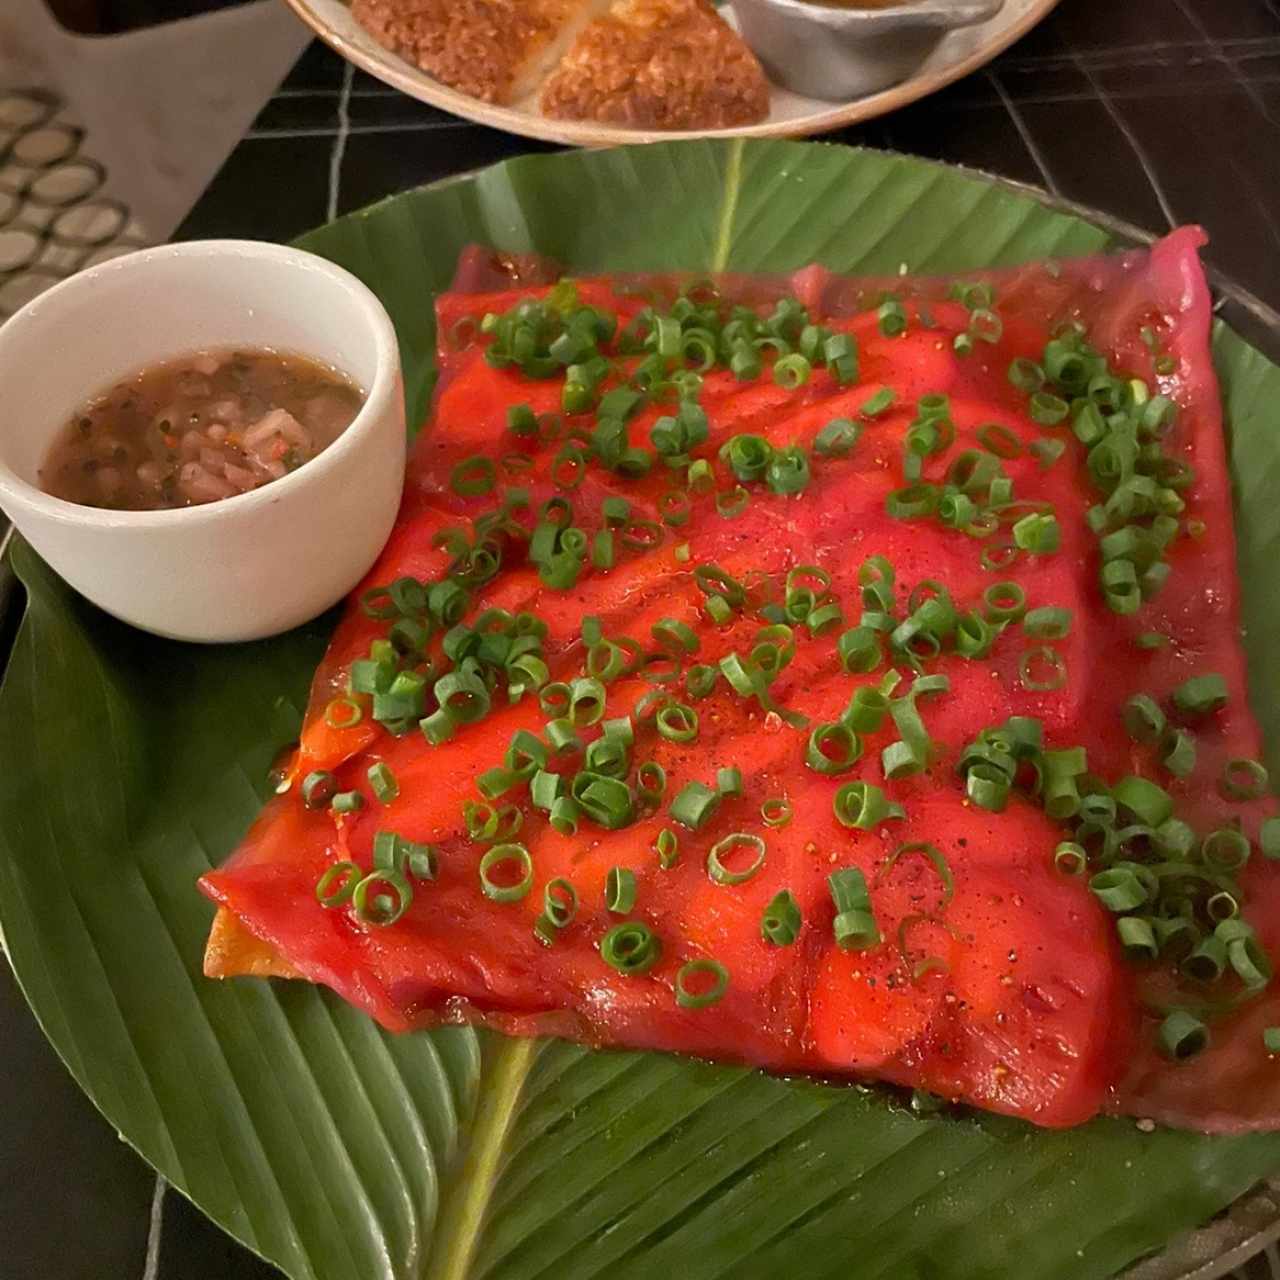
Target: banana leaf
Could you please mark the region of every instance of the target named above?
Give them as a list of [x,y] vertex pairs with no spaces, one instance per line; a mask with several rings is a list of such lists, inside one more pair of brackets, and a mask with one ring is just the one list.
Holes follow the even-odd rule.
[[[206,982],[199,967],[212,909],[193,886],[233,848],[263,801],[270,762],[297,733],[308,680],[333,618],[271,641],[221,649],[184,646],[135,633],[84,603],[18,540],[10,555],[28,602],[0,693],[0,922],[22,991],[70,1071],[119,1133],[213,1220],[295,1280],[636,1280],[662,1274],[682,1280],[851,1277],[1062,1280],[1112,1276],[1204,1222],[1280,1166],[1280,1134],[1214,1138],[1103,1119],[1069,1132],[1045,1132],[1008,1119],[956,1111],[918,1114],[887,1090],[790,1080],[658,1054],[592,1052],[565,1043],[517,1041],[457,1028],[394,1038],[328,994],[301,983]],[[402,342],[411,420],[420,422],[432,387],[433,294],[448,283],[458,251],[471,241],[555,255],[578,270],[662,268],[776,270],[818,261],[843,271],[954,270],[1104,249],[1109,232],[1007,186],[914,159],[816,144],[741,142],[680,144],[526,158],[386,201],[311,234],[302,243],[357,272],[387,304]],[[1252,690],[1274,767],[1280,768],[1280,504],[1280,370],[1222,325],[1214,349],[1229,409]]]

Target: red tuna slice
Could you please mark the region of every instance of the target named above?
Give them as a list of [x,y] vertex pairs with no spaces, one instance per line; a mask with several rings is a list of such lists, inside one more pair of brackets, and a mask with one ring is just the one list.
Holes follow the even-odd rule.
[[[559,1034],[598,1044],[674,1050],[788,1070],[875,1077],[1054,1127],[1079,1123],[1105,1107],[1204,1129],[1271,1128],[1280,1113],[1280,1076],[1261,1048],[1260,1027],[1280,1022],[1273,991],[1212,1022],[1213,1048],[1190,1063],[1171,1065],[1153,1047],[1157,1019],[1140,1005],[1160,994],[1160,977],[1121,958],[1112,919],[1083,883],[1054,869],[1053,850],[1066,833],[1022,798],[995,815],[968,802],[955,765],[967,743],[1011,714],[1041,719],[1047,747],[1085,746],[1090,770],[1111,781],[1131,772],[1161,781],[1187,819],[1205,830],[1238,817],[1253,836],[1270,802],[1226,802],[1212,785],[1227,759],[1258,754],[1258,731],[1247,710],[1221,418],[1208,347],[1209,301],[1196,255],[1201,234],[1186,228],[1146,252],[977,275],[997,288],[1004,334],[961,359],[953,342],[970,322],[948,279],[845,280],[813,267],[798,275],[695,282],[695,295],[764,308],[793,293],[860,345],[859,375],[844,387],[819,366],[798,389],[709,371],[700,390],[710,436],[694,453],[713,462],[722,442],[744,431],[811,451],[811,477],[801,497],[776,496],[753,484],[749,506],[733,519],[696,497],[690,521],[630,547],[615,529],[615,566],[551,591],[510,539],[498,575],[474,593],[470,618],[485,608],[533,611],[547,623],[544,650],[553,681],[583,674],[583,618],[656,651],[655,624],[674,618],[698,636],[687,666],[750,653],[761,623],[751,609],[713,626],[694,569],[712,564],[752,587],[752,609],[795,568],[819,566],[845,620],[823,637],[795,628],[794,653],[762,703],[727,686],[696,702],[697,741],[667,742],[651,727],[653,683],[633,673],[609,684],[607,716],[637,715],[633,764],[658,763],[669,781],[664,803],[616,831],[584,820],[573,837],[555,832],[519,789],[494,803],[516,803],[534,874],[530,893],[517,903],[493,902],[479,888],[481,846],[466,838],[461,809],[520,728],[539,732],[547,718],[531,695],[509,708],[499,684],[489,716],[433,748],[416,731],[393,739],[368,718],[353,730],[331,730],[321,714],[378,628],[353,598],[317,676],[293,780],[312,767],[334,769],[339,787],[365,789],[368,766],[385,761],[399,781],[399,797],[344,818],[302,811],[295,792],[275,799],[227,865],[203,878],[202,888],[309,978],[330,985],[392,1029],[465,1019],[519,1034]],[[360,592],[405,575],[431,580],[446,570],[450,554],[432,541],[450,526],[468,530],[512,484],[527,490],[526,529],[544,502],[562,495],[589,540],[603,527],[601,503],[623,496],[634,519],[655,521],[683,476],[659,464],[638,480],[588,465],[577,489],[557,488],[556,455],[588,436],[594,420],[560,413],[560,380],[532,380],[485,362],[482,316],[560,288],[548,263],[497,261],[481,251],[463,257],[458,290],[437,301],[442,376],[431,420],[415,444],[401,522]],[[1168,586],[1133,619],[1112,614],[1097,591],[1098,546],[1083,517],[1098,498],[1068,427],[1041,428],[1005,374],[1014,357],[1038,358],[1054,327],[1074,319],[1112,360],[1180,405],[1164,450],[1195,465],[1188,511],[1205,515],[1204,533],[1172,544]],[[885,783],[879,753],[899,735],[892,722],[865,734],[849,770],[829,777],[805,765],[807,734],[787,719],[836,720],[858,686],[879,684],[888,668],[853,676],[841,670],[834,638],[861,613],[859,567],[872,555],[894,564],[899,616],[912,588],[941,583],[960,609],[979,608],[994,582],[1016,582],[1028,605],[1070,608],[1072,631],[1054,642],[1068,677],[1060,689],[1025,688],[1020,667],[1027,644],[1011,626],[981,661],[946,652],[925,666],[950,688],[918,699],[932,754],[926,773]],[[885,513],[920,396],[948,395],[955,438],[926,467],[933,478],[1000,426],[1015,495],[1053,506],[1061,527],[1061,550],[984,569],[983,541],[930,520],[894,520]],[[337,860],[370,867],[375,833],[437,844],[440,870],[394,926],[375,929],[315,901],[316,878]],[[1122,707],[1139,690],[1163,699],[1190,674],[1222,672],[1232,698],[1196,728],[1200,762],[1190,779],[1170,779],[1122,730]],[[882,943],[844,952],[833,941],[829,873],[852,866],[864,871]],[[670,275],[574,281],[575,297],[631,321],[650,303],[666,306],[690,280]],[[842,826],[832,808],[838,788],[854,779],[882,785],[907,813],[867,833]],[[638,976],[616,973],[599,954],[604,933],[626,919],[646,923],[662,946],[654,965]],[[675,793],[732,767],[742,784],[696,832],[668,812]],[[1275,868],[1256,862],[1243,873],[1244,907],[1267,947],[1280,947]],[[708,878],[710,851],[734,832],[764,840],[763,866],[742,884]],[[683,1008],[674,997],[681,965],[713,959],[729,974],[725,997],[707,1008]],[[547,883],[559,877],[576,886],[579,912],[548,947],[534,933]],[[760,933],[764,908],[786,888],[803,917],[794,944],[777,947]],[[468,497],[452,490],[452,468],[477,452],[495,460],[496,492]],[[817,434],[837,416],[858,422],[862,436],[845,458],[814,456]],[[633,875],[637,898],[624,916],[606,909],[605,882],[615,867]],[[905,337],[883,336],[874,310],[887,291],[901,298],[909,323]],[[513,404],[545,414],[544,439],[515,438],[505,427]],[[631,445],[643,445],[668,404],[648,404],[627,425]],[[954,896],[928,860],[895,849],[930,841],[944,857]],[[765,801],[786,801],[790,823],[766,828],[759,815]],[[1029,448],[1048,437],[1068,447],[1047,469]],[[679,859],[664,868],[655,848],[662,831],[678,836]],[[1149,651],[1133,643],[1139,631],[1164,631],[1177,643]],[[874,417],[861,408],[887,386],[897,403]],[[573,777],[582,753],[555,758],[546,767]],[[1155,373],[1151,346],[1172,360],[1172,372]],[[895,697],[909,691],[915,674],[902,664]],[[722,501],[735,481],[717,464]],[[430,656],[447,668],[437,634]]]

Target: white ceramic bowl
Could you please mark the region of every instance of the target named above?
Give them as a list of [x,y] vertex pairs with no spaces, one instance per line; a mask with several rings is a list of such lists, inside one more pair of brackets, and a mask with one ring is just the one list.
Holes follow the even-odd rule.
[[[73,277],[33,300],[0,329],[0,504],[33,547],[69,584],[100,607],[137,627],[175,639],[211,642],[242,641],[278,633],[317,615],[342,597],[371,566],[393,526],[403,482],[405,443],[402,383],[394,328],[376,297],[351,274],[313,255],[271,244],[231,240],[175,244],[115,259]],[[230,346],[269,348],[306,355],[342,371],[366,393],[362,410],[337,441],[297,470],[257,490],[197,507],[153,512],[109,512],[60,500],[38,489],[38,471],[54,438],[78,407],[117,380],[157,361],[204,349]]]

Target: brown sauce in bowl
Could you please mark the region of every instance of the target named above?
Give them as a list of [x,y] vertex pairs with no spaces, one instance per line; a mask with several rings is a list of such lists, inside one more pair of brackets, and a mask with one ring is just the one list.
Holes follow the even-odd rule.
[[202,352],[155,364],[115,384],[84,406],[58,435],[39,473],[40,486],[52,495],[81,505],[120,510],[161,510],[199,505],[250,491],[295,471],[334,442],[359,413],[363,394],[339,372],[305,357],[266,350],[228,349]]
[[806,0],[806,2],[824,7],[846,9],[876,10],[900,6],[914,2],[914,0]]

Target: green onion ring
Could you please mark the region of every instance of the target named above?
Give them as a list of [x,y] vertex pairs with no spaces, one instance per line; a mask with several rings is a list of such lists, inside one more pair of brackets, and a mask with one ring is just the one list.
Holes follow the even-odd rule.
[[[532,858],[525,846],[517,843],[506,843],[493,846],[482,857],[479,864],[479,877],[484,895],[495,902],[508,903],[519,901],[527,895],[533,884],[534,872]],[[504,863],[514,863],[521,871],[521,878],[517,883],[503,886],[492,880],[489,873]]]
[[600,953],[604,962],[624,976],[638,975],[645,972],[656,964],[661,954],[661,943],[648,925],[638,921],[626,921],[610,928],[601,940]]
[[[686,963],[676,973],[674,985],[676,1003],[683,1008],[698,1009],[717,1003],[727,991],[730,979],[729,970],[718,961],[708,958],[699,958]],[[704,975],[709,975],[713,978],[712,984],[706,991],[696,993],[690,989],[689,982]]]
[[[748,833],[736,832],[728,835],[713,845],[707,856],[706,865],[708,876],[715,883],[728,886],[744,883],[754,877],[763,867],[766,855],[766,843],[761,837]],[[730,871],[724,864],[723,859],[738,847],[748,847],[755,851],[755,856],[745,868],[737,872]]]
[[1265,795],[1269,785],[1269,772],[1258,760],[1247,758],[1232,758],[1225,763],[1220,784],[1222,792],[1227,798],[1235,800],[1256,800]]
[[[1019,669],[1021,683],[1026,689],[1034,691],[1052,691],[1063,687],[1067,682],[1068,676],[1065,660],[1052,646],[1042,645],[1027,650],[1020,658]],[[1049,669],[1047,674],[1043,676],[1036,674],[1036,668],[1040,663]]]
[[762,821],[769,827],[778,828],[785,826],[790,822],[793,816],[792,807],[786,797],[770,797],[763,802],[760,809]]
[[636,882],[634,872],[624,867],[614,866],[607,873],[605,885],[605,902],[607,910],[614,914],[625,915],[633,908],[636,898]]
[[356,863],[349,861],[340,861],[328,867],[316,884],[315,895],[321,906],[332,909],[343,905],[351,899],[357,884],[364,874],[362,868]]

